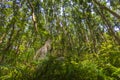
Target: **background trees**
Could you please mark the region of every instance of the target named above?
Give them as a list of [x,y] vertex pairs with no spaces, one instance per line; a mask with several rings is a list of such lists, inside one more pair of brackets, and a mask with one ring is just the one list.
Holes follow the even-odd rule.
[[[120,4],[119,0],[111,1],[113,0],[1,0],[0,3],[0,59],[1,71],[0,75],[1,75],[0,79],[10,79],[14,78],[19,79],[19,78],[23,79],[36,78],[46,78],[46,80],[50,76],[52,78],[58,79],[62,75],[61,79],[64,78],[68,79],[73,75],[77,75],[73,79],[101,79],[119,79],[120,72],[119,68],[120,66],[119,62],[120,62],[119,56],[120,58],[120,30],[119,21],[120,17],[119,12]],[[38,49],[43,46],[47,39],[52,39],[52,45],[51,43],[52,49],[47,53],[51,53],[50,54],[47,60],[39,61],[42,63],[37,63],[33,61],[33,57]],[[65,57],[65,60],[62,62],[56,61],[56,57]],[[37,70],[42,72],[36,72],[36,66],[40,69]],[[47,76],[41,77],[41,74],[46,74]],[[39,66],[43,64],[42,70]],[[55,71],[54,74],[49,74],[53,71]],[[86,73],[90,68],[90,72]],[[96,71],[96,75],[92,74]],[[60,70],[56,67],[60,67]],[[28,74],[28,77],[24,76]],[[76,74],[73,73],[75,70]],[[15,73],[17,75],[12,75]],[[51,75],[54,75],[53,78]],[[81,74],[81,70],[83,71]],[[35,72],[35,74],[31,73]]]

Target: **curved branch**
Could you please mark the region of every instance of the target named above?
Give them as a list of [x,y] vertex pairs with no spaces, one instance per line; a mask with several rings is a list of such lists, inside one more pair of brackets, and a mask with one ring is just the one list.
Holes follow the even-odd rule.
[[34,8],[32,4],[29,0],[27,0],[30,7],[32,11],[32,18],[36,32],[38,32],[37,23],[34,11]]

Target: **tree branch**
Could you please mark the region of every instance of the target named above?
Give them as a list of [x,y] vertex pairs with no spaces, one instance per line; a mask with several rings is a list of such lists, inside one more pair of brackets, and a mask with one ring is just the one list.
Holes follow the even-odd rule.
[[37,23],[34,11],[34,8],[32,4],[29,0],[27,0],[32,12],[32,18],[34,25],[36,33],[37,31],[38,33]]
[[93,0],[98,6],[107,11],[111,13],[111,14],[119,19],[120,19],[120,15],[119,15],[115,12],[111,10],[105,6],[101,4],[95,0]]
[[6,34],[5,32],[0,39],[0,44],[1,44]]

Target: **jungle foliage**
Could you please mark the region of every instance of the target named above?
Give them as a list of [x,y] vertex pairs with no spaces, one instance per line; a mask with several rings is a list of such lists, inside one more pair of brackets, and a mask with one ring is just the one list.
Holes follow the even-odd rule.
[[[0,0],[0,80],[119,80],[120,78],[120,21],[120,0]],[[51,42],[51,46],[50,51],[46,49],[47,55],[41,60],[36,61],[33,58],[38,49],[44,46],[45,42],[49,39]]]

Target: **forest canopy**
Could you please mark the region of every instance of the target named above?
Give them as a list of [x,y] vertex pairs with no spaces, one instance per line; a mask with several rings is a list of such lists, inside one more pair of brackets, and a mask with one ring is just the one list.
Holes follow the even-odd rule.
[[120,21],[120,0],[0,0],[0,80],[119,80],[120,78]]

